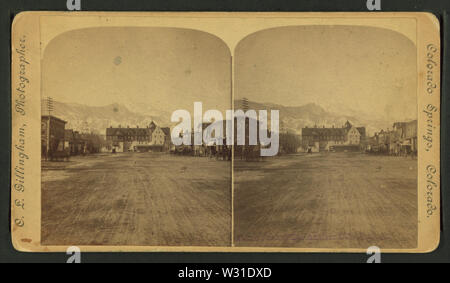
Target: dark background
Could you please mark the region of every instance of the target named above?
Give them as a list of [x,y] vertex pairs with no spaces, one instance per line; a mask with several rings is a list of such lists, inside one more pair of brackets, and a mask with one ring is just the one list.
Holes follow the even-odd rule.
[[[0,262],[66,262],[69,256],[64,253],[24,253],[15,251],[12,246],[9,226],[10,202],[10,154],[11,132],[11,87],[10,68],[11,24],[15,15],[22,11],[67,11],[66,0],[3,0],[0,4],[0,124],[1,137],[0,142],[0,162],[2,169],[0,173]],[[441,20],[442,71],[441,78],[442,83],[441,128],[441,239],[439,247],[433,253],[423,254],[381,254],[381,262],[450,262],[450,198],[448,190],[449,178],[448,172],[449,152],[449,93],[450,77],[448,73],[450,65],[448,48],[450,28],[449,14],[450,8],[450,0],[381,0],[381,12],[400,11],[431,12]],[[275,12],[280,11],[316,12],[325,11],[367,12],[366,0],[219,0],[191,0],[187,1],[167,0],[81,0],[81,11],[271,11]],[[366,262],[369,256],[363,253],[357,254],[305,253],[81,253],[82,263],[95,262],[147,262],[206,263],[210,262],[229,263],[243,263],[247,262],[260,263],[335,262]],[[185,268],[185,264],[173,266],[174,272],[179,268]],[[267,264],[257,264],[256,266],[267,266]]]

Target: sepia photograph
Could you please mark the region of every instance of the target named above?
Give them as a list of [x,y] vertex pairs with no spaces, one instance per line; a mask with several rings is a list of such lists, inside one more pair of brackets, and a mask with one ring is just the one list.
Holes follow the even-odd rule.
[[234,244],[238,246],[344,248],[366,248],[375,244],[381,248],[413,248],[417,246],[418,224],[417,181],[417,105],[416,46],[410,39],[396,32],[380,28],[349,26],[294,26],[269,29],[254,33],[241,40],[235,51],[235,108],[279,110],[279,148],[277,156],[255,159],[246,157],[234,159]]
[[187,29],[167,28],[91,28],[67,32],[53,39],[44,51],[42,66],[42,162],[42,245],[127,245],[170,246],[229,246],[231,242],[231,160],[203,146],[194,149],[188,146],[174,146],[171,140],[171,113],[178,109],[192,109],[194,101],[202,101],[205,108],[230,109],[231,81],[229,49],[221,40],[206,33]]
[[28,12],[15,17],[12,36],[12,92],[11,232],[14,247],[20,251],[58,252],[74,246],[92,252],[365,252],[371,247],[385,252],[428,253],[438,247],[440,236],[440,46],[438,21],[427,13],[90,13]]

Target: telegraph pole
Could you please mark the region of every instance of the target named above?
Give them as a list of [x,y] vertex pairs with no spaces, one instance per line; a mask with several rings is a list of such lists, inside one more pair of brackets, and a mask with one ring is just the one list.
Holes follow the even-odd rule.
[[53,101],[52,97],[47,97],[47,99],[46,104],[48,113],[47,130],[47,146],[46,144],[47,152],[47,156],[50,150],[50,136],[51,138],[50,131],[50,125],[51,113],[53,110]]
[[242,108],[244,109],[241,109],[245,112],[247,112],[249,107],[248,102],[248,100],[245,96],[242,100]]

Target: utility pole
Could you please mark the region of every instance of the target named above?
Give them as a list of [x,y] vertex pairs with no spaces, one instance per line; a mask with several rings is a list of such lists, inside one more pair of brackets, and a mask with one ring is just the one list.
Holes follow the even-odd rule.
[[51,138],[50,131],[50,127],[51,113],[53,110],[53,101],[52,97],[47,97],[47,101],[46,102],[48,114],[47,129],[47,143],[46,147],[47,151],[47,156],[50,150],[50,136]]
[[245,112],[247,112],[249,107],[248,103],[248,99],[244,97],[242,100],[242,110]]

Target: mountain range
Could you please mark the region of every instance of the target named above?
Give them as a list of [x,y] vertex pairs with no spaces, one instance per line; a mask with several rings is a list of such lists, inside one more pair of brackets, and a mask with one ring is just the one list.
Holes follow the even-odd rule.
[[[358,127],[366,127],[366,132],[371,134],[382,129],[386,129],[388,127],[392,127],[393,121],[386,121],[377,117],[369,117],[369,116],[354,110],[351,111],[347,109],[339,111],[339,113],[327,109],[315,103],[310,103],[300,106],[285,106],[277,104],[267,103],[259,103],[251,101],[248,101],[248,109],[261,110],[279,110],[280,127],[280,131],[287,131],[300,134],[303,127],[341,127],[348,121]],[[235,100],[235,109],[242,108],[242,100]]]
[[[131,110],[127,106],[116,103],[104,106],[91,106],[75,103],[66,103],[54,101],[52,115],[67,121],[66,129],[73,129],[82,132],[92,132],[104,135],[107,127],[147,127],[152,121],[161,126],[171,126],[169,114],[161,110],[155,109],[152,112],[153,115],[148,115]],[[301,134],[301,129],[306,126],[311,127],[341,127],[347,120],[356,126],[365,126],[368,133],[372,133],[391,126],[394,121],[387,121],[367,116],[362,113],[358,113],[353,111],[348,114],[340,114],[330,111],[315,103],[311,103],[300,106],[286,106],[269,103],[259,103],[248,100],[248,109],[261,110],[279,110],[280,124],[280,130]],[[242,100],[235,100],[235,109],[242,108]],[[46,109],[42,109],[42,115],[48,114]]]
[[[73,129],[77,131],[84,132],[95,133],[104,135],[107,127],[137,127],[147,127],[153,120],[158,124],[163,121],[158,117],[134,112],[127,108],[126,106],[116,103],[104,106],[91,106],[75,103],[66,103],[55,101],[53,101],[53,110],[50,114],[63,120],[67,121],[66,129]],[[42,113],[44,115],[48,115],[48,111],[43,106]],[[44,101],[41,105],[45,105]]]

